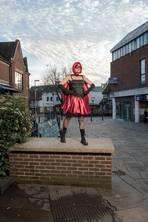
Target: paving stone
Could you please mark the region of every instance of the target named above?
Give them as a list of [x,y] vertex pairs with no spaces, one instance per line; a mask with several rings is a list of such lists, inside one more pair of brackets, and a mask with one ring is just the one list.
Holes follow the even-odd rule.
[[4,177],[0,177],[0,195],[1,195],[16,181],[14,179],[8,176]]

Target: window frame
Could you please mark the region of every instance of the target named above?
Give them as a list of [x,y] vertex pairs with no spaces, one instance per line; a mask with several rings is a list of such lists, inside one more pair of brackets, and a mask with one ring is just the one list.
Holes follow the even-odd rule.
[[[15,81],[14,79],[15,84],[15,88],[19,90],[20,91],[24,90],[23,89],[23,74],[17,71],[15,71]],[[21,77],[21,78],[18,77],[22,76]]]
[[[146,62],[145,58],[141,58],[139,61],[139,66],[140,80],[140,85],[144,85],[146,82]],[[144,61],[144,69],[142,66],[142,61]],[[144,81],[143,79],[144,76]]]

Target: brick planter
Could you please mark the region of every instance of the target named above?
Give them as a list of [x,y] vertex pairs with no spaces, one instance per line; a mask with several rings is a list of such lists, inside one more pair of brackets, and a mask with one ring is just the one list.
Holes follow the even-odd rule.
[[63,184],[74,185],[96,186],[105,187],[111,187],[112,167],[112,152],[115,150],[110,139],[90,139],[87,147],[80,144],[79,141],[69,139],[66,144],[62,144],[54,138],[34,138],[26,143],[22,144],[17,144],[10,149],[9,157],[10,167],[10,175],[15,178],[18,182],[35,183]]

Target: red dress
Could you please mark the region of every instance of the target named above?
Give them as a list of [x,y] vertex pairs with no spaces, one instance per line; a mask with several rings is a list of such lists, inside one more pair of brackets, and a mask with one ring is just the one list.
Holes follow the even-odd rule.
[[[73,115],[77,115],[84,116],[90,114],[91,110],[89,104],[89,96],[87,95],[83,97],[71,95],[68,95],[62,94],[63,102],[61,106],[61,109],[66,113],[72,114]],[[84,80],[83,88],[84,92],[87,91],[88,87],[88,85]],[[69,89],[69,87],[70,83],[68,82],[63,86],[67,89]]]

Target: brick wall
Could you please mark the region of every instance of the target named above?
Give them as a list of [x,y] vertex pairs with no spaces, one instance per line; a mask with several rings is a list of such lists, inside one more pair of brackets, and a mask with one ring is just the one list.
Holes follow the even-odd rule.
[[140,71],[139,63],[140,59],[141,59],[145,58],[146,64],[146,82],[144,86],[148,86],[148,45],[146,45],[136,50],[129,54],[124,56],[119,59],[115,60],[116,61],[111,62],[111,77],[115,77],[114,76],[119,78],[119,81],[117,85],[112,85],[112,91],[117,91],[121,90],[130,89],[141,87],[140,82],[140,74],[139,69]]
[[17,71],[22,74],[23,82],[23,89],[21,93],[22,96],[27,97],[29,96],[29,76],[27,72],[26,74],[25,66],[24,64],[22,51],[20,43],[17,46],[15,54],[15,57],[12,63],[12,83],[15,88],[15,71]]
[[94,153],[90,154],[86,153],[59,153],[23,152],[13,152],[15,151],[9,153],[10,169],[10,176],[15,177],[17,181],[28,182],[48,183],[53,184],[64,184],[87,185],[91,185],[107,187],[111,187],[112,162],[112,157],[110,153],[105,154],[101,153]]

